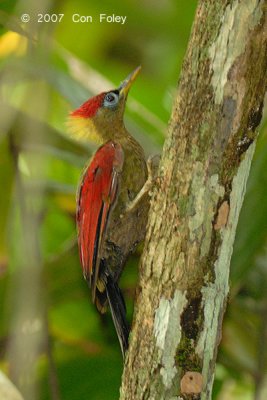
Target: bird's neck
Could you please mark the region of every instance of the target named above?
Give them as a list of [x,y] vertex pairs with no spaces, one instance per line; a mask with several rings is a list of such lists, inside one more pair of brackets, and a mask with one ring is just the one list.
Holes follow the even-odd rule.
[[99,144],[105,143],[110,140],[118,141],[126,151],[131,149],[143,151],[141,147],[137,141],[132,137],[125,127],[123,120],[116,120],[111,122],[113,123],[108,124],[100,119],[96,120],[76,116],[74,117],[70,117],[67,123],[69,133],[76,139],[81,140],[85,142],[89,142]]
[[[122,119],[117,118],[108,123],[103,119],[100,118],[96,119],[85,118],[76,116],[74,117],[70,117],[68,124],[69,131],[75,139],[81,140],[85,142],[90,142],[99,145],[103,144],[110,140],[119,142],[123,149],[124,153],[124,171],[129,171],[129,174],[130,178],[136,169],[144,171],[144,179],[146,178],[147,172],[144,152],[142,147],[126,129]],[[142,187],[143,181],[141,178],[140,184]],[[138,185],[137,191],[140,189]]]
[[68,133],[76,140],[82,141],[86,143],[88,142],[93,143],[100,144],[104,143],[104,139],[103,138],[99,131],[91,119],[86,118],[79,116],[70,116],[67,122],[67,125]]

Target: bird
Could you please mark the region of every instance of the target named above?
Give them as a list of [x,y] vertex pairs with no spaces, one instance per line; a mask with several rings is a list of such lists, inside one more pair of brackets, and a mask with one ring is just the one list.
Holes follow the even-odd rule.
[[70,113],[68,123],[69,131],[76,137],[95,142],[100,146],[84,169],[77,193],[77,203],[76,220],[78,235],[78,245],[83,274],[91,290],[93,302],[100,313],[105,313],[109,305],[113,321],[124,358],[128,347],[129,327],[126,316],[126,308],[124,298],[119,286],[119,280],[129,255],[133,253],[139,243],[144,240],[150,203],[149,190],[155,169],[151,162],[147,162],[143,148],[134,137],[130,134],[125,126],[123,117],[129,91],[140,71],[141,67],[137,67],[116,89],[101,93],[89,99],[78,108]]

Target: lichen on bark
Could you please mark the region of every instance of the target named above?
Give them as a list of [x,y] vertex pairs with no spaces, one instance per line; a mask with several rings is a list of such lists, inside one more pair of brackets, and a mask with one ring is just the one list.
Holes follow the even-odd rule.
[[176,344],[180,342],[182,332],[179,319],[176,318],[176,314],[185,306],[187,302],[185,293],[180,291],[176,291],[172,300],[161,298],[159,305],[155,313],[154,326],[154,333],[157,347],[161,350],[162,354],[161,358],[162,362],[162,366],[160,372],[164,384],[166,388],[170,388],[173,380],[178,372],[175,363]]

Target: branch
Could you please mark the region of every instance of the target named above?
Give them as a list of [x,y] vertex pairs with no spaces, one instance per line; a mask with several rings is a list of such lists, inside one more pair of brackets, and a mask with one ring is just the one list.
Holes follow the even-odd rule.
[[169,129],[169,134],[164,147],[158,180],[153,195],[146,239],[140,270],[140,280],[128,355],[126,359],[121,390],[120,400],[165,399],[210,399],[211,395],[218,344],[220,340],[222,321],[229,289],[228,277],[234,239],[257,135],[256,128],[260,122],[267,79],[267,38],[266,1],[250,0],[239,1],[203,0],[199,4],[186,56],[184,62]]

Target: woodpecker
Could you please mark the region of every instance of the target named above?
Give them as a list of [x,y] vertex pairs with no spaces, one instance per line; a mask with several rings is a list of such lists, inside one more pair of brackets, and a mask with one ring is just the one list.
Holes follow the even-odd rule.
[[143,148],[126,129],[123,119],[127,97],[130,88],[140,71],[139,66],[127,77],[117,89],[102,93],[88,100],[77,109],[70,114],[68,125],[71,132],[77,137],[96,142],[101,145],[85,168],[77,194],[77,209],[76,220],[77,224],[79,253],[84,276],[88,283],[92,293],[92,299],[100,313],[104,313],[109,305],[122,352],[124,358],[128,345],[129,328],[126,316],[126,306],[118,282],[129,255],[144,238],[149,207],[149,198],[148,189],[151,184],[151,164],[147,164]]

